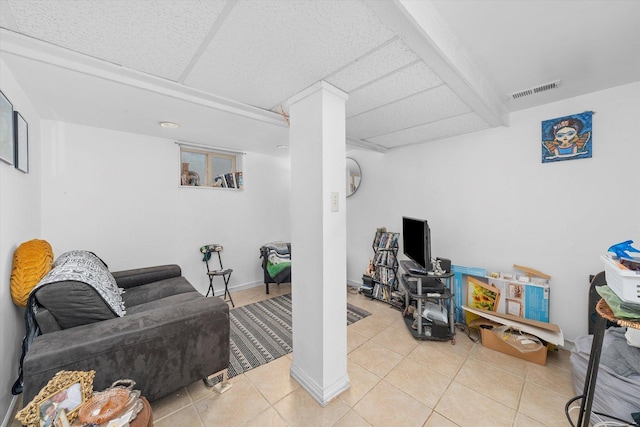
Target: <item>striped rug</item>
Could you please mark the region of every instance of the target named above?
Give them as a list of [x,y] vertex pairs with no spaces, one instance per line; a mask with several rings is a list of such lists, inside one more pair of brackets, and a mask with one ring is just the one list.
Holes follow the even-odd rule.
[[[291,293],[244,306],[234,308],[230,310],[230,361],[228,375],[232,377],[267,363],[292,352],[292,306]],[[347,303],[347,326],[371,314],[366,311]]]

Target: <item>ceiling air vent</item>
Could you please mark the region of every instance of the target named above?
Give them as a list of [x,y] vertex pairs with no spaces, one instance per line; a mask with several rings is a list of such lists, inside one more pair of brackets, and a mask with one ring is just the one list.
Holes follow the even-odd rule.
[[519,99],[528,96],[547,91],[560,88],[561,86],[561,79],[556,81],[547,83],[528,89],[512,93],[509,96],[510,99]]

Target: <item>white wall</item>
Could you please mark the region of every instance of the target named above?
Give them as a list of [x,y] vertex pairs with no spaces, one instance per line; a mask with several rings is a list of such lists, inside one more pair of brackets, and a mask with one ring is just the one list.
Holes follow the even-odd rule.
[[[569,340],[587,332],[587,276],[603,269],[599,257],[611,243],[633,238],[640,247],[640,194],[637,190],[637,174],[640,151],[633,125],[640,116],[640,82],[512,114],[510,126],[380,154],[360,151],[347,153],[359,162],[364,173],[361,189],[347,200],[348,279],[359,283],[372,253],[371,244],[376,226],[400,231],[402,214],[426,218],[431,223],[434,255],[451,258],[455,264],[503,271],[515,263],[533,267],[552,275],[551,321],[560,324]],[[37,237],[50,241],[56,255],[77,248],[93,250],[115,270],[167,263],[180,263],[187,278],[204,293],[208,284],[198,252],[199,245],[215,242],[225,244],[224,265],[235,269],[230,285],[238,287],[262,282],[257,249],[265,241],[289,238],[289,160],[250,153],[244,157],[245,191],[232,191],[178,187],[179,148],[170,140],[50,121],[42,122],[0,59],[0,88],[29,123],[31,172],[26,175],[5,164],[0,164],[0,276],[4,283],[0,290],[0,340],[3,363],[0,367],[0,414],[4,414],[12,401],[9,389],[15,378],[23,333],[23,312],[10,302],[9,281],[13,253],[18,244]],[[540,121],[587,110],[594,110],[594,158],[541,165],[540,161]]]
[[[184,276],[204,294],[209,284],[198,247],[210,243],[224,244],[223,263],[226,268],[234,268],[229,287],[239,287],[262,282],[258,247],[269,240],[289,240],[289,163],[287,159],[248,153],[243,160],[245,191],[202,188],[179,188],[179,147],[170,140],[52,121],[43,121],[43,237],[51,243],[56,257],[68,250],[81,249],[93,251],[107,263],[112,271],[163,264],[176,263],[182,267]],[[222,293],[223,285],[221,280],[215,282],[216,296]]]
[[0,422],[7,413],[12,403],[11,387],[17,376],[19,359],[21,352],[21,342],[24,335],[24,310],[13,304],[9,287],[14,252],[18,245],[26,241],[40,237],[40,118],[5,64],[0,59],[0,89],[28,123],[29,139],[30,173],[26,174],[3,162],[0,162],[0,282],[0,312],[2,316],[0,323],[0,361]]
[[[566,337],[571,340],[587,332],[587,306],[588,276],[604,269],[599,258],[611,244],[632,238],[640,249],[640,192],[638,186],[640,147],[635,126],[640,116],[640,82],[511,114],[511,126],[391,151],[385,155],[361,152],[350,153],[360,164],[363,171],[362,187],[348,201],[348,278],[351,283],[359,282],[372,254],[371,243],[376,227],[385,226],[394,231],[401,231],[401,217],[405,215],[428,219],[432,234],[432,255],[450,258],[456,265],[480,267],[490,270],[511,270],[513,264],[526,265],[551,275],[550,321],[560,325]],[[593,158],[545,164],[541,163],[541,121],[581,112],[593,110]]]

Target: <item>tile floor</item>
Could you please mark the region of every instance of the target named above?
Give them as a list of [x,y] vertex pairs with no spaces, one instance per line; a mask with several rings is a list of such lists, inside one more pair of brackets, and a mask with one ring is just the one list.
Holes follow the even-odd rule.
[[[487,349],[472,341],[463,333],[457,333],[457,343],[415,340],[407,330],[399,312],[380,302],[349,291],[347,301],[372,313],[372,315],[348,327],[348,371],[351,387],[323,408],[290,376],[291,354],[233,378],[231,390],[220,395],[198,382],[152,404],[156,427],[263,426],[439,426],[568,426],[564,413],[565,402],[574,395],[571,384],[569,351],[550,352],[546,366],[540,366]],[[236,306],[265,299],[264,286],[233,293]],[[289,285],[271,286],[271,298],[291,291]]]

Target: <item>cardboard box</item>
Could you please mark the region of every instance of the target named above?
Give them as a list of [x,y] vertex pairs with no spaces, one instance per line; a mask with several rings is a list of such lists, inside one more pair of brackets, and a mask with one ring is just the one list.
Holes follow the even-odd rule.
[[[493,350],[497,351],[534,363],[546,366],[547,350],[546,343],[562,346],[564,342],[563,334],[560,328],[554,324],[521,318],[507,314],[502,314],[486,311],[463,306],[464,311],[470,312],[479,316],[468,326],[473,327],[481,327],[481,335],[482,345]],[[504,325],[508,326],[514,330],[520,331],[536,337],[541,340],[543,345],[540,349],[532,351],[521,351],[504,341],[486,326],[494,327]]]
[[468,267],[453,265],[452,268],[453,277],[454,309],[455,309],[454,316],[456,323],[465,323],[465,314],[462,307],[467,304],[466,297],[468,279],[470,276],[478,278],[485,278],[487,274],[485,269],[473,267]]
[[476,279],[495,287],[499,290],[500,297],[495,312],[503,314],[510,314],[528,319],[545,322],[549,322],[549,299],[550,295],[549,276],[536,270],[518,265],[512,266],[521,273],[494,272],[490,273],[481,268],[456,266],[452,266],[454,292],[455,316],[456,322],[465,322],[466,318],[461,307],[470,304],[468,300],[469,279]]
[[521,281],[489,278],[488,283],[493,286],[497,287],[500,291],[501,298],[496,311],[503,314],[509,314],[524,318],[546,322],[549,322],[549,299],[550,289],[548,284],[541,281],[526,283]]
[[563,334],[559,326],[555,324],[522,318],[507,314],[503,314],[472,308],[467,306],[463,306],[464,310],[477,315],[485,319],[502,325],[506,325],[512,328],[537,337],[546,342],[554,345],[563,346],[564,342]]
[[487,348],[537,364],[542,365],[546,365],[547,353],[547,349],[546,345],[542,345],[538,350],[524,352],[505,342],[497,335],[490,330],[492,329],[481,328],[481,335],[482,345]]

